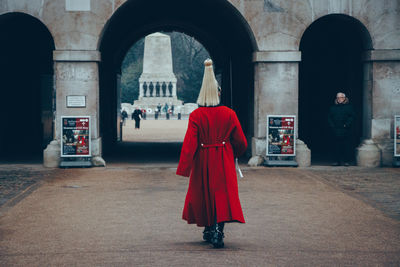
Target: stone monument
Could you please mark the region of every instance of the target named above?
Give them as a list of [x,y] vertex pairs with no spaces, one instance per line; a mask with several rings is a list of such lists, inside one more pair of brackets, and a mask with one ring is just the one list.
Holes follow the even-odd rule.
[[143,109],[151,108],[154,111],[159,103],[163,106],[167,103],[170,107],[172,103],[176,107],[182,105],[182,101],[178,100],[177,97],[176,88],[177,80],[173,72],[173,67],[171,47],[171,41],[168,35],[156,32],[145,37],[143,65],[143,72],[139,79],[139,99],[134,101],[134,108],[139,107]]

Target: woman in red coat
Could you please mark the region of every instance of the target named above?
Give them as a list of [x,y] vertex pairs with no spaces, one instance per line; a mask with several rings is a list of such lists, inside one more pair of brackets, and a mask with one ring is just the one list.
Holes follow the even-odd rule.
[[223,228],[225,222],[236,222],[245,223],[238,193],[238,186],[234,158],[243,154],[247,147],[247,142],[235,112],[227,107],[219,105],[219,91],[213,70],[212,61],[208,59],[205,63],[205,69],[203,81],[198,100],[199,108],[190,114],[188,126],[181,152],[179,163],[176,174],[183,176],[190,177],[189,186],[184,205],[183,218],[190,224],[196,224],[201,227],[205,227],[203,234],[203,239],[211,243],[216,247],[223,247]]

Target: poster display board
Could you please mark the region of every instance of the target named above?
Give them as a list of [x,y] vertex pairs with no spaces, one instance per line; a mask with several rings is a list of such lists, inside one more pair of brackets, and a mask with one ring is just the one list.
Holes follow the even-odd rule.
[[61,116],[61,157],[91,157],[90,129],[90,116]]
[[396,157],[400,157],[400,115],[396,115],[394,119],[394,154]]
[[267,115],[267,145],[266,152],[267,156],[295,156],[295,125],[296,117],[293,115]]

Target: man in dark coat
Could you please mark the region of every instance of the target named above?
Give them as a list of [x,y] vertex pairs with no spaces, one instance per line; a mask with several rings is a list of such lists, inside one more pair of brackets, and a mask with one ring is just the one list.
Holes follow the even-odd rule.
[[352,128],[355,117],[355,114],[352,105],[349,104],[349,100],[343,92],[339,92],[336,97],[335,104],[331,106],[329,111],[328,122],[333,134],[334,140],[334,153],[336,162],[332,165],[339,166],[342,162],[345,166],[349,166],[349,163],[351,155],[351,144]]
[[132,117],[135,121],[135,129],[140,129],[140,120],[142,115],[142,111],[138,108],[136,108],[132,114]]

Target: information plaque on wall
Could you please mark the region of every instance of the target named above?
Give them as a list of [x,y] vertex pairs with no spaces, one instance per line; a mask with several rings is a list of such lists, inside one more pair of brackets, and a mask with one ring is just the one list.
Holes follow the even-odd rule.
[[91,157],[90,129],[90,116],[62,116],[61,119],[61,157]]
[[396,115],[394,121],[394,154],[396,157],[400,157],[400,115]]
[[68,107],[82,107],[86,107],[86,96],[82,95],[71,95],[67,96],[67,102],[66,100],[67,106]]
[[267,156],[295,156],[295,123],[296,117],[293,115],[267,115],[267,145],[266,152]]

